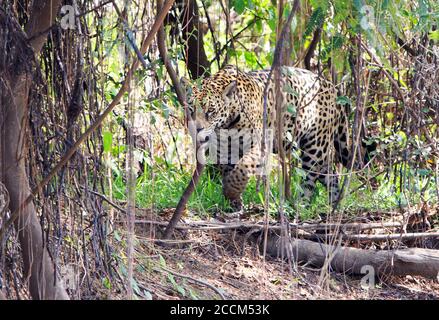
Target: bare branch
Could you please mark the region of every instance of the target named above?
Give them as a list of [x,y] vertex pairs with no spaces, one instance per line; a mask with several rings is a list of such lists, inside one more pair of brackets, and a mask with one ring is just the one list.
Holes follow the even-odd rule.
[[30,39],[30,43],[36,53],[40,52],[43,46],[46,41],[46,36],[54,22],[62,0],[34,0],[32,4],[31,15],[30,19],[25,27],[25,31]]

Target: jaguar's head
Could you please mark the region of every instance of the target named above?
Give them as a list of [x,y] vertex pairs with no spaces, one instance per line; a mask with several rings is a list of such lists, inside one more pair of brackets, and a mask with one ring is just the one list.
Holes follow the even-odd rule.
[[184,77],[181,81],[183,85],[186,89],[188,106],[197,134],[197,141],[201,144],[207,143],[209,138],[216,129],[225,128],[232,122],[236,113],[234,106],[238,89],[237,84],[236,75],[231,74],[228,70],[223,69],[215,75],[205,79],[198,84],[190,84]]

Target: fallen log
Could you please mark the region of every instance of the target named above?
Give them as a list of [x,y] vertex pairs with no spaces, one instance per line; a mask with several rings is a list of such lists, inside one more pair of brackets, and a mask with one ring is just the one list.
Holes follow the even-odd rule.
[[[321,242],[291,238],[289,244],[284,250],[282,255],[280,238],[279,234],[281,226],[275,225],[268,228],[269,233],[266,251],[268,255],[276,258],[281,257],[291,257],[297,262],[307,263],[319,268],[324,266],[329,256],[331,260],[330,265],[335,271],[353,275],[365,274],[364,267],[369,266],[373,268],[376,276],[387,275],[403,276],[408,275],[417,275],[427,278],[439,280],[439,250],[417,248],[386,250],[361,249],[336,245],[325,244]],[[206,231],[211,230],[221,231],[237,229],[248,233],[251,228],[258,231],[250,236],[256,243],[264,237],[260,237],[264,225],[249,223],[225,223],[191,222],[192,223],[176,224],[175,229]],[[364,235],[359,234],[355,235],[340,234],[341,239],[374,241],[395,240],[403,240],[421,238],[439,237],[439,233],[410,233],[406,234]],[[356,224],[339,225],[340,229],[361,230],[378,228],[379,223],[362,225]],[[306,225],[290,225],[293,232],[302,228],[310,230],[323,228],[331,229],[335,226],[331,224],[321,225]],[[136,223],[149,223],[166,227],[167,223],[149,220],[137,220]],[[389,227],[397,227],[397,223],[381,223]],[[328,234],[333,239],[337,239],[336,235]],[[311,236],[318,236],[317,233]]]
[[[427,278],[439,280],[439,250],[416,248],[389,250],[382,250],[360,249],[349,247],[345,247],[338,245],[331,245],[315,242],[309,240],[291,239],[288,244],[283,246],[283,257],[291,257],[298,262],[305,262],[319,268],[324,266],[329,256],[330,258],[330,265],[335,271],[347,274],[365,275],[364,266],[371,266],[375,272],[375,276],[386,275],[395,275],[399,276],[410,275],[417,275]],[[276,258],[282,256],[280,236],[274,232],[270,232],[267,244],[266,253],[271,256]]]

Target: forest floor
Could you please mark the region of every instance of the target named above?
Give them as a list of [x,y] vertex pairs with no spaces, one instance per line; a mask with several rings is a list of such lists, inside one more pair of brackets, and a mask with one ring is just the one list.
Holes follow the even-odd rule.
[[373,288],[362,288],[362,277],[349,276],[331,271],[315,269],[310,266],[293,266],[280,259],[268,258],[264,260],[255,244],[247,243],[243,247],[243,238],[232,232],[202,231],[184,232],[178,246],[165,247],[154,244],[152,230],[144,224],[136,224],[135,265],[135,290],[139,299],[265,299],[269,300],[292,299],[413,299],[439,299],[439,282],[413,276],[393,277],[377,280]]

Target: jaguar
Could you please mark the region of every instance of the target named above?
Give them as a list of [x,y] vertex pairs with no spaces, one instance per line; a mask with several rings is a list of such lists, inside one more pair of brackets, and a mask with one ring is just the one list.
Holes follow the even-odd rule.
[[[264,174],[266,149],[278,154],[281,146],[283,151],[288,152],[295,149],[299,150],[302,168],[305,173],[304,184],[304,197],[310,198],[318,180],[328,189],[331,203],[338,201],[340,192],[338,179],[334,166],[334,159],[346,166],[350,165],[350,147],[348,125],[345,106],[337,102],[337,90],[331,82],[308,70],[284,66],[275,75],[269,70],[264,70],[245,72],[232,65],[228,65],[213,75],[202,80],[197,84],[190,84],[187,80],[181,79],[187,91],[189,109],[197,131],[196,138],[200,146],[200,150],[206,150],[207,146],[217,146],[216,150],[222,150],[219,145],[226,146],[226,155],[218,155],[217,160],[222,157],[218,164],[222,175],[223,194],[230,202],[233,209],[242,210],[242,195],[251,176]],[[231,145],[236,147],[235,157],[231,156]],[[271,129],[272,135],[261,135]],[[234,145],[231,140],[237,140],[238,144]],[[245,136],[251,137],[246,141]]]

